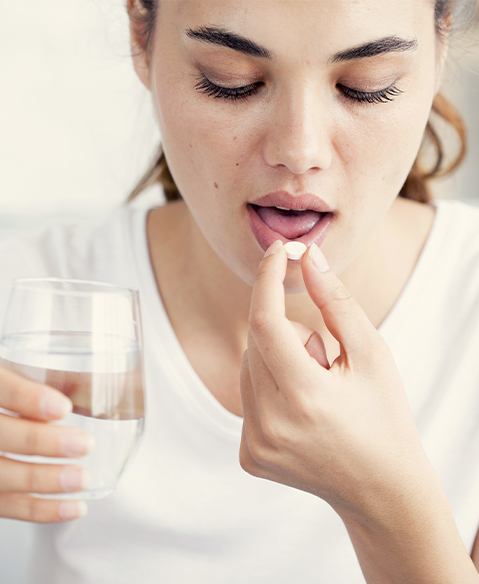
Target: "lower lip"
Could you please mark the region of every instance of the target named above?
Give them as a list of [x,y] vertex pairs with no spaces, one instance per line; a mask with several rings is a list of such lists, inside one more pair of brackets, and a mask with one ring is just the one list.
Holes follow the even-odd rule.
[[259,244],[264,251],[275,241],[279,239],[284,243],[291,241],[301,242],[308,247],[314,242],[319,247],[325,239],[329,228],[334,218],[334,213],[323,216],[311,231],[296,239],[289,239],[279,233],[274,231],[266,225],[251,205],[247,204],[247,209],[250,222],[251,228]]

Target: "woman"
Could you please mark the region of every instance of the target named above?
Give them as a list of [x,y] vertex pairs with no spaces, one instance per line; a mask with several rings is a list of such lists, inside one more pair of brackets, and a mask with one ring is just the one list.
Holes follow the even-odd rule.
[[[22,462],[0,460],[0,515],[39,523],[31,576],[36,583],[219,582],[386,583],[479,582],[473,544],[479,524],[477,420],[479,369],[474,351],[479,335],[477,260],[479,211],[460,202],[432,202],[418,154],[425,133],[437,146],[438,163],[430,175],[442,173],[442,147],[429,120],[432,108],[463,132],[451,106],[438,94],[454,14],[471,3],[442,0],[276,2],[129,0],[134,68],[153,97],[165,152],[134,194],[159,177],[170,202],[147,212],[126,206],[92,229],[60,226],[2,244],[2,273],[6,283],[21,275],[89,278],[140,288],[144,317],[149,419],[143,443],[114,496],[89,503],[88,516],[72,522],[86,510],[79,505],[31,499],[27,492],[79,490],[82,478],[48,466],[28,471]],[[56,392],[1,371],[0,405],[18,412],[25,420],[0,419],[0,451],[61,456],[59,429],[44,422],[64,416],[62,407],[40,410]],[[299,261],[289,260],[278,241],[303,241],[309,249]]]

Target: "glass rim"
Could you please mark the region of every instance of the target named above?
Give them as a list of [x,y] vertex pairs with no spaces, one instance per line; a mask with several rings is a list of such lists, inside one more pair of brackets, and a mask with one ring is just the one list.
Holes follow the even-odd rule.
[[[94,286],[98,288],[109,289],[103,291],[114,293],[127,293],[137,297],[140,293],[137,289],[120,286],[111,283],[92,280],[87,280],[71,278],[47,277],[21,277],[13,279],[11,286],[14,287],[18,287],[35,290],[35,286],[28,286],[29,282],[33,284],[38,283],[46,282],[71,284],[75,285]],[[74,289],[70,292],[80,294],[82,294],[81,290],[75,291]],[[92,293],[97,292],[101,292],[104,290],[92,290]],[[60,290],[57,292],[69,292],[65,290]]]

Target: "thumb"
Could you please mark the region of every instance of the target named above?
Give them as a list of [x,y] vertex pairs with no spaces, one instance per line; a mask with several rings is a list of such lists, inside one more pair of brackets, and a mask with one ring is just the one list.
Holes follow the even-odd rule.
[[365,312],[340,279],[330,268],[324,255],[317,245],[313,243],[302,257],[301,263],[305,285],[311,298],[320,311],[326,326],[333,336],[340,344],[342,349],[341,354],[345,353],[349,359],[357,361],[369,358],[372,345],[376,343],[380,335],[369,319]]

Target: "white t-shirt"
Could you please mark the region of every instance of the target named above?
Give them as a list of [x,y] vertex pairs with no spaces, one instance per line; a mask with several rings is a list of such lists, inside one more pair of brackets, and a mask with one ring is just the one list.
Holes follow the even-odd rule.
[[[345,526],[330,506],[313,495],[251,476],[241,469],[238,458],[242,419],[224,409],[203,384],[186,357],[163,308],[149,260],[145,224],[147,210],[122,206],[104,221],[86,226],[60,225],[0,242],[0,323],[3,313],[9,284],[14,277],[54,276],[98,280],[139,289],[143,315],[147,401],[146,430],[140,446],[113,495],[90,503],[87,517],[69,523],[36,525],[31,575],[31,584],[223,584],[292,584],[332,584],[365,582]],[[466,548],[470,552],[479,521],[479,209],[458,201],[438,200],[434,225],[416,266],[399,299],[379,329],[394,353],[426,452],[442,482]]]

